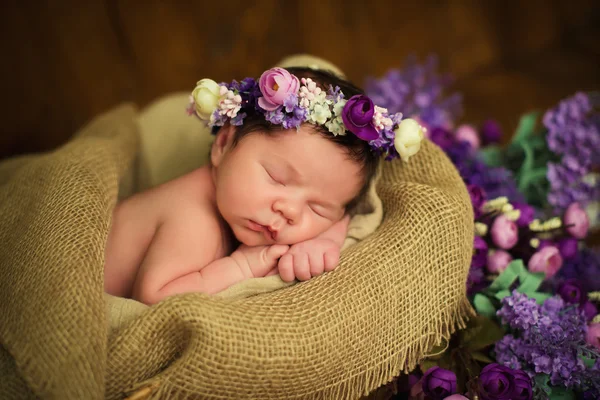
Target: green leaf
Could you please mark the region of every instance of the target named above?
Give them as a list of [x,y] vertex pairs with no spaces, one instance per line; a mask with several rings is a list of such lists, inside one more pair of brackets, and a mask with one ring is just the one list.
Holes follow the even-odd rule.
[[511,295],[511,291],[507,290],[499,290],[495,295],[496,299],[500,300],[500,301],[506,297],[510,296]]
[[549,399],[552,400],[575,400],[576,398],[574,392],[562,387],[551,387],[551,391],[549,395]]
[[479,150],[478,153],[481,157],[485,164],[492,167],[496,167],[504,165],[503,150],[499,146],[493,145],[489,145]]
[[421,361],[419,365],[422,372],[424,373],[429,369],[435,366],[438,366],[436,360],[429,359],[425,359]]
[[495,361],[485,354],[481,352],[474,352],[472,353],[471,354],[472,358],[477,361],[488,364],[495,362]]
[[586,368],[590,368],[594,366],[595,365],[595,361],[593,358],[586,356],[581,356],[581,358]]
[[530,294],[536,291],[541,285],[545,277],[545,273],[533,273],[526,271],[524,268],[519,275],[520,284],[517,289],[520,293]]
[[528,294],[528,296],[536,300],[536,302],[540,305],[541,305],[545,302],[544,301],[553,296],[551,294],[538,292],[535,292]]
[[535,128],[538,117],[540,113],[538,111],[534,111],[523,115],[520,119],[519,123],[515,132],[512,139],[511,143],[516,143],[521,142],[526,140],[535,132]]
[[472,352],[482,350],[495,343],[503,337],[505,333],[502,327],[489,318],[478,316],[478,320],[477,333],[467,341],[464,342],[465,348]]
[[493,304],[489,298],[484,295],[478,293],[474,296],[473,304],[478,314],[488,317],[492,317],[496,315],[496,310]]
[[507,267],[492,283],[489,288],[493,291],[496,292],[500,290],[508,290],[519,276],[525,268],[524,267],[522,260],[513,260]]

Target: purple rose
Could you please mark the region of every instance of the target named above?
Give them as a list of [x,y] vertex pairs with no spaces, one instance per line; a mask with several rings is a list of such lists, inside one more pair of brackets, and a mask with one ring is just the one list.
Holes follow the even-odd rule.
[[442,400],[456,392],[457,382],[456,376],[454,372],[436,366],[427,370],[422,379],[422,388],[425,395],[435,400]]
[[559,241],[557,245],[561,255],[565,259],[570,259],[577,255],[578,249],[578,240],[574,238],[564,238]]
[[516,388],[515,383],[515,377],[512,369],[499,364],[490,364],[483,368],[479,376],[480,384],[480,395],[482,400],[512,400]]
[[567,303],[581,305],[584,303],[587,298],[586,294],[581,284],[578,280],[574,279],[568,279],[568,280],[561,282],[557,290],[557,294]]
[[429,135],[429,139],[434,143],[444,150],[446,150],[450,148],[454,142],[454,138],[451,132],[443,128],[438,126],[439,127],[434,127],[431,131]]
[[486,199],[486,195],[484,190],[480,186],[473,184],[469,184],[467,187],[475,213],[476,218],[479,215],[481,207]]
[[581,306],[580,308],[582,311],[587,321],[590,321],[594,319],[597,314],[598,316],[598,309],[595,305],[595,304],[589,301],[585,301]]
[[510,262],[514,259],[508,251],[500,250],[492,250],[488,252],[486,268],[490,273],[495,274],[499,274],[505,270]]
[[504,215],[500,215],[494,219],[490,232],[491,238],[495,245],[502,249],[506,250],[510,249],[515,246],[518,240],[518,230],[517,226],[515,222],[510,220]]
[[533,254],[528,262],[528,269],[532,272],[545,272],[545,278],[548,279],[554,276],[558,272],[562,265],[563,261],[559,251],[556,247],[550,245],[545,247]]
[[512,370],[513,375],[515,379],[515,388],[513,392],[512,400],[531,400],[533,397],[533,392],[531,378],[524,371],[520,370]]
[[267,111],[273,111],[282,106],[290,94],[297,94],[300,84],[298,78],[282,68],[277,67],[268,70],[263,73],[260,78],[259,83],[260,90],[263,96],[258,99],[258,103],[260,107]]
[[514,202],[510,204],[512,204],[514,208],[520,210],[520,217],[516,222],[519,227],[527,227],[533,220],[535,216],[535,211],[533,207],[526,203]]
[[347,130],[348,130],[364,141],[370,141],[379,138],[379,135],[376,129],[373,125],[374,105],[371,99],[365,95],[354,95],[346,103],[342,111],[342,119]]
[[566,210],[563,217],[563,221],[566,227],[567,232],[574,237],[578,239],[582,239],[585,238],[588,232],[590,222],[586,212],[582,208],[579,203],[575,203],[570,204]]
[[480,130],[482,140],[484,145],[492,144],[494,143],[498,143],[502,137],[502,133],[500,125],[496,121],[492,120],[486,120],[483,124]]
[[474,243],[473,256],[471,262],[471,266],[477,268],[481,268],[486,265],[487,261],[488,246],[486,242],[480,236],[474,236]]
[[586,342],[591,345],[600,350],[600,323],[589,324],[587,331],[586,338]]

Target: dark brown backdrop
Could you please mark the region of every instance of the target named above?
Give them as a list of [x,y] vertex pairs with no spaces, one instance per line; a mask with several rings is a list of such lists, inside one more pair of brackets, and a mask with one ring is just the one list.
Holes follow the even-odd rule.
[[192,89],[198,78],[211,77],[217,81],[258,75],[285,55],[304,52],[328,58],[343,69],[353,81],[362,85],[367,74],[379,76],[392,67],[399,67],[406,56],[412,53],[422,58],[431,52],[439,54],[442,71],[453,73],[457,80],[454,87],[465,95],[466,120],[476,122],[490,116],[497,117],[508,132],[512,131],[520,113],[535,107],[547,107],[578,89],[600,89],[600,8],[595,0],[570,1],[554,0],[506,1],[448,0],[406,1],[301,0],[217,1],[103,0],[23,1],[9,0],[1,6],[2,97],[2,129],[0,135],[0,158],[13,154],[50,149],[64,142],[82,124],[96,114],[128,99],[142,105],[168,92]]

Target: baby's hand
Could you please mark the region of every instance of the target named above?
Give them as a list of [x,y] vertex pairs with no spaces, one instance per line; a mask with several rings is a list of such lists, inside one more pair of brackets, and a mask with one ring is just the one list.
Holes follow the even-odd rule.
[[311,239],[291,246],[290,250],[281,257],[278,264],[279,273],[282,279],[287,282],[291,282],[295,279],[302,281],[308,280],[312,277],[320,275],[324,272],[332,271],[338,264],[340,253],[340,246],[330,239]]
[[236,262],[242,271],[242,272],[247,278],[260,277],[264,277],[277,266],[277,261],[282,255],[288,251],[289,246],[285,245],[257,246],[250,247],[242,244],[238,249],[231,254],[231,258]]

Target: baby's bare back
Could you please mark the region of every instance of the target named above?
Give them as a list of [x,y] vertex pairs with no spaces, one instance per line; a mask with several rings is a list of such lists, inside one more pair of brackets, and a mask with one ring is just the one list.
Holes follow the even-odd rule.
[[[210,171],[206,168],[201,168],[179,178],[145,192],[137,194],[116,205],[106,247],[104,275],[105,291],[110,294],[123,297],[132,297],[140,270],[144,264],[150,265],[158,259],[168,269],[145,271],[145,285],[152,285],[154,280],[161,281],[161,273],[169,273],[168,268],[177,268],[177,264],[189,267],[190,260],[195,260],[199,263],[210,261],[224,256],[232,250],[228,248],[226,235],[218,216],[216,208],[212,206],[211,198],[214,194],[214,188],[210,179]],[[206,240],[208,229],[211,233],[212,240]]]

